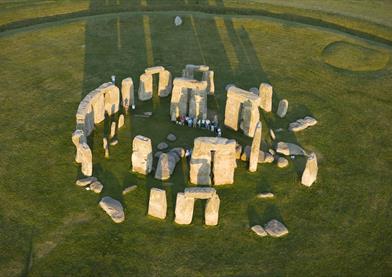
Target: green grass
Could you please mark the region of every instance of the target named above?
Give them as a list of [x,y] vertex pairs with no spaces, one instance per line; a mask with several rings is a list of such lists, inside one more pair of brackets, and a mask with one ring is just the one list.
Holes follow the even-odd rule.
[[[185,24],[177,29],[173,24],[174,12],[129,12],[130,4],[127,12],[96,15],[6,31],[0,34],[0,72],[3,84],[0,95],[2,127],[0,131],[0,276],[26,275],[33,276],[254,276],[266,275],[325,276],[337,275],[386,276],[392,272],[391,255],[392,235],[390,227],[392,189],[390,185],[392,160],[390,133],[392,75],[391,46],[323,27],[262,16],[225,15],[186,11],[181,12]],[[245,162],[238,162],[234,184],[217,188],[221,201],[220,219],[218,227],[206,227],[203,223],[203,201],[197,201],[193,222],[190,226],[179,226],[173,223],[175,194],[188,186],[188,164],[184,161],[178,165],[170,181],[162,183],[152,178],[134,175],[130,171],[131,139],[140,133],[151,138],[155,147],[171,131],[179,138],[169,146],[192,146],[194,137],[208,135],[208,131],[176,126],[169,122],[169,98],[157,98],[145,103],[138,102],[136,111],[126,117],[126,127],[119,132],[119,145],[111,148],[111,159],[104,159],[101,143],[104,126],[99,125],[89,141],[94,153],[94,173],[105,186],[100,196],[73,185],[81,170],[75,162],[71,134],[75,127],[75,113],[79,102],[85,95],[115,74],[119,80],[131,75],[137,85],[139,76],[148,65],[149,56],[156,65],[163,65],[177,77],[186,63],[207,64],[216,72],[216,97],[209,97],[209,107],[223,118],[225,103],[225,85],[232,82],[246,90],[268,80],[274,87],[274,109],[281,98],[289,99],[289,111],[285,119],[262,113],[264,139],[269,143],[268,128],[287,127],[288,123],[309,114],[318,119],[319,124],[295,135],[287,132],[279,133],[277,139],[297,143],[307,150],[315,151],[319,159],[319,174],[317,182],[310,189],[300,185],[299,175],[303,161],[290,162],[288,169],[280,169],[275,165],[261,165],[256,173],[249,173]],[[168,192],[168,218],[163,221],[146,216],[149,190],[152,186],[163,188]],[[289,229],[289,236],[280,239],[259,238],[248,229],[253,224],[264,224],[273,217],[281,220]],[[115,224],[97,205],[103,195],[110,195],[121,201],[125,208],[126,219],[123,224]],[[350,47],[340,52],[342,66],[350,66],[351,72],[324,63],[325,48],[338,42]],[[372,57],[376,52],[390,58],[385,66],[375,71],[357,72],[355,68],[371,64],[375,59],[366,59],[357,65],[358,57]],[[252,142],[240,133],[224,129],[224,136],[235,139],[244,145]],[[277,198],[267,201],[256,199],[256,193],[271,190]],[[122,188],[137,183],[138,189],[125,196],[121,195]],[[153,111],[153,116],[147,119],[134,117],[144,111]],[[151,39],[151,53],[146,46],[146,37]],[[359,54],[351,55],[352,46]],[[96,1],[96,8],[106,7]],[[148,20],[150,34],[144,26]]]

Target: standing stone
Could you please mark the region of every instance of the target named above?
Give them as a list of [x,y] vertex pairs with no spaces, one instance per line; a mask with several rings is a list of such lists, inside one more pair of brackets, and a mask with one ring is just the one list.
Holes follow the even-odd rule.
[[288,108],[288,101],[286,99],[282,99],[279,103],[278,107],[277,114],[280,118],[284,118],[287,112]]
[[122,104],[124,108],[125,111],[128,111],[129,107],[135,104],[134,95],[134,86],[133,81],[131,77],[129,77],[127,78],[122,80],[121,92],[122,98]]
[[103,139],[103,148],[105,152],[105,158],[109,158],[109,147],[108,140],[105,136]]
[[262,125],[260,121],[256,126],[255,134],[254,134],[252,143],[249,161],[249,171],[251,172],[255,172],[257,169],[258,164],[259,156],[261,141],[262,129]]
[[192,221],[194,207],[194,203],[195,199],[193,198],[187,198],[184,193],[179,192],[181,193],[177,193],[176,205],[175,212],[175,222],[178,224],[190,224]]
[[273,219],[266,224],[264,228],[265,230],[270,236],[275,237],[280,237],[285,235],[288,234],[288,231],[286,227],[280,222],[275,219]]
[[110,216],[115,223],[120,223],[124,221],[125,217],[124,213],[123,208],[120,202],[108,196],[104,196],[99,203],[100,207]]
[[119,129],[124,126],[124,120],[125,122],[124,117],[124,116],[122,113],[119,117],[118,122],[118,129]]
[[139,100],[144,101],[149,100],[152,98],[153,88],[153,79],[152,75],[148,73],[145,73],[140,76],[140,81],[139,85],[138,96]]
[[145,175],[149,174],[151,172],[153,160],[152,147],[151,139],[148,138],[140,135],[139,135],[134,138],[132,146],[133,147],[132,158],[131,156],[132,164],[132,171],[135,172]]
[[115,136],[116,132],[116,122],[113,121],[111,124],[110,134],[110,138],[113,138]]
[[218,195],[216,194],[215,193],[212,197],[207,200],[207,203],[205,209],[205,224],[210,226],[214,226],[218,224],[219,215],[220,199]]
[[203,72],[202,80],[205,81],[207,81],[207,88],[206,90],[209,95],[214,95],[215,90],[214,79],[214,72],[210,70]]
[[156,188],[152,188],[150,191],[150,197],[149,202],[148,215],[162,219],[166,218],[167,209],[167,205],[166,192],[167,191]]
[[86,139],[82,130],[78,129],[74,131],[72,135],[72,141],[76,148],[75,162],[80,163],[82,162],[81,153],[81,149],[80,151],[81,144],[86,142]]
[[263,110],[267,112],[271,112],[272,110],[272,103],[273,89],[271,85],[266,83],[261,83],[260,87],[259,88],[261,103],[260,101],[260,106]]
[[83,143],[80,147],[80,151],[81,165],[82,163],[81,169],[82,173],[86,176],[92,176],[93,169],[92,158],[92,153],[90,148],[87,143]]
[[172,89],[172,76],[170,72],[166,70],[162,70],[164,71],[159,72],[159,78],[158,93],[159,97],[166,97],[171,93]]
[[114,85],[110,85],[106,88],[105,89],[105,111],[109,116],[118,112],[119,108],[120,100],[120,93],[118,87],[117,87]]
[[306,164],[305,169],[302,176],[301,181],[302,184],[309,187],[315,182],[317,178],[318,170],[317,158],[315,153],[311,153],[308,157]]

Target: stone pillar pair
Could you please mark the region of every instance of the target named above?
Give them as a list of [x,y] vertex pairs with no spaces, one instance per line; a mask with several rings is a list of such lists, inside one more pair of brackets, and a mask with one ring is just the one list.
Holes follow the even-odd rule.
[[172,78],[171,73],[161,66],[155,66],[157,67],[152,67],[145,69],[145,73],[140,76],[140,80],[138,94],[139,100],[144,101],[151,100],[153,93],[153,74],[159,74],[158,97],[167,97],[170,93],[172,89]]

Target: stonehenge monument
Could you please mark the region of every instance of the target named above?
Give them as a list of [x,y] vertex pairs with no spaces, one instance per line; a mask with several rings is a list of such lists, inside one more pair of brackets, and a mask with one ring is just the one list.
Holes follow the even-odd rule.
[[261,142],[262,129],[262,125],[261,122],[258,122],[256,128],[254,136],[252,142],[249,160],[249,171],[251,172],[255,172],[257,169],[259,159],[259,155]]
[[115,223],[120,223],[124,221],[125,217],[124,213],[123,208],[120,202],[108,196],[104,196],[99,203],[100,207],[108,214]]
[[260,104],[260,97],[251,92],[238,88],[233,85],[229,85],[226,89],[227,89],[227,97],[225,111],[225,117],[224,122],[225,126],[237,131],[239,126],[241,130],[243,130],[244,134],[250,137],[254,136],[257,123],[259,122],[260,116],[258,108]]
[[214,72],[208,69],[210,68],[206,65],[199,65],[187,64],[183,70],[183,78],[194,79],[194,72],[200,72],[202,73],[202,77],[201,81],[206,81],[207,83],[207,91],[208,95],[214,95],[215,90],[214,79]]
[[272,110],[272,103],[273,89],[271,85],[266,83],[261,83],[259,89],[260,103],[260,107],[266,112],[271,112]]
[[133,139],[132,148],[132,154],[131,158],[132,166],[132,171],[145,175],[149,174],[152,169],[153,158],[152,147],[151,139],[140,135],[138,135]]
[[161,189],[156,188],[152,188],[150,191],[149,205],[148,210],[148,215],[162,219],[166,219],[167,209],[167,204],[166,191]]
[[318,170],[317,158],[315,153],[312,153],[308,156],[306,164],[305,169],[302,175],[301,182],[304,185],[309,187],[315,182],[317,178]]
[[172,121],[175,121],[178,117],[183,116],[189,116],[195,118],[203,119],[207,118],[207,81],[199,81],[191,79],[185,78],[175,78],[173,82],[173,87],[171,99],[170,110],[170,116]]
[[[234,171],[236,167],[236,142],[237,141],[219,137],[199,137],[194,140],[194,146],[190,162],[190,181],[194,184],[201,184],[210,185],[213,183],[216,185],[232,184],[234,181]],[[213,180],[211,180],[211,172],[213,176]],[[210,171],[212,166],[212,172]]]
[[134,92],[134,86],[133,81],[131,77],[129,77],[127,78],[122,80],[121,87],[122,105],[125,111],[128,111],[129,107],[130,106],[135,105]]
[[153,93],[153,74],[159,74],[158,97],[167,97],[170,93],[172,89],[172,77],[171,73],[162,66],[156,66],[154,67],[146,68],[144,73],[140,76],[140,80],[138,92],[138,96],[139,100],[144,101],[151,100]]
[[191,224],[193,216],[194,203],[196,199],[206,199],[207,203],[205,209],[205,224],[207,225],[214,226],[218,224],[219,215],[220,199],[216,192],[215,188],[205,187],[194,187],[190,188],[186,188],[184,192],[177,193],[176,205],[175,212],[175,222],[178,224]]

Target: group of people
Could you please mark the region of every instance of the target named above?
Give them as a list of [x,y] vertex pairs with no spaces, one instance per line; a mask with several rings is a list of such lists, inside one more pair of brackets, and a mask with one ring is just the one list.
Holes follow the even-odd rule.
[[218,124],[217,120],[211,121],[208,119],[199,119],[186,116],[181,116],[176,119],[176,124],[181,125],[185,125],[189,127],[206,129],[211,131],[215,133],[218,137],[222,137],[222,131]]

